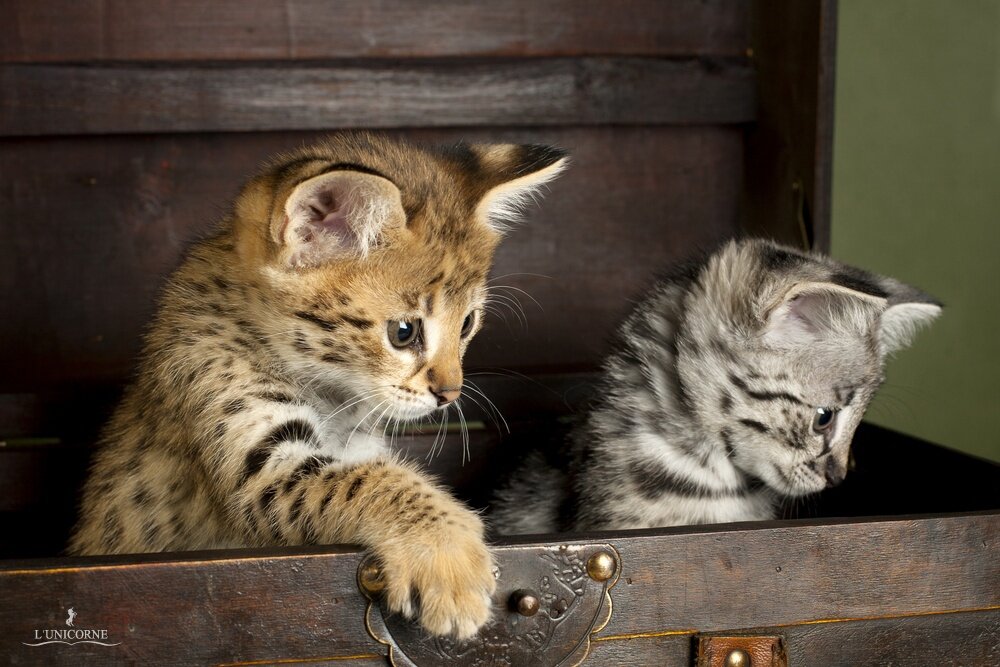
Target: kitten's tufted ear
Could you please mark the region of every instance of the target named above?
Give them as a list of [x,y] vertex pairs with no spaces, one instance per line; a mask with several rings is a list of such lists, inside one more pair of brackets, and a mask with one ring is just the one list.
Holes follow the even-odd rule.
[[781,348],[815,345],[829,338],[849,334],[864,335],[869,331],[887,304],[884,298],[858,291],[829,282],[800,282],[788,289],[777,302],[767,309],[764,320],[763,339],[768,345]]
[[881,318],[880,327],[880,340],[886,353],[890,354],[910,345],[915,334],[922,328],[928,325],[942,313],[942,305],[936,299],[917,289],[889,278],[883,278],[882,283],[888,294],[888,305]]
[[281,256],[288,267],[317,266],[335,259],[353,256],[364,256],[377,245],[389,229],[405,226],[406,220],[399,189],[391,181],[376,175],[350,170],[338,170],[316,176],[296,186],[286,200],[282,215],[278,215],[271,228],[272,238],[282,249]]
[[470,159],[464,160],[466,168],[482,187],[477,189],[482,193],[477,208],[477,216],[498,232],[502,233],[519,220],[521,213],[528,203],[534,202],[544,186],[555,178],[569,165],[569,153],[557,148],[539,145],[500,144],[496,145],[475,145],[457,148],[469,152]]

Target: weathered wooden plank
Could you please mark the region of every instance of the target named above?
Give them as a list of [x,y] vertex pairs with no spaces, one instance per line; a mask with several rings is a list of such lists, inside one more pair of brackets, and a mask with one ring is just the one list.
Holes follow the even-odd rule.
[[1000,609],[952,614],[936,614],[884,619],[863,619],[845,622],[804,625],[779,629],[784,636],[790,666],[807,665],[811,667],[836,667],[844,664],[853,667],[876,667],[911,664],[924,666],[969,665],[983,666],[1000,664]]
[[623,553],[622,579],[613,596],[619,611],[602,634],[612,635],[691,629],[714,631],[748,626],[782,625],[829,619],[850,619],[941,611],[980,609],[1000,605],[1000,514],[835,523],[824,521],[811,525],[748,524],[652,531],[644,536],[634,533],[610,541]]
[[637,0],[609,3],[599,0],[493,0],[489,2],[456,2],[449,0],[344,0],[334,3],[321,0],[287,0],[281,3],[264,0],[148,0],[139,11],[129,0],[48,0],[9,0],[0,5],[0,62],[184,60],[323,59],[347,57],[539,56],[562,55],[744,55],[748,42],[748,0]]
[[[915,519],[813,524],[754,524],[674,529],[542,541],[538,544],[610,542],[622,557],[621,577],[612,592],[614,609],[610,623],[598,633],[595,654],[620,659],[647,639],[657,640],[674,655],[681,641],[696,633],[738,628],[780,626],[790,634],[840,632],[873,638],[888,637],[897,617],[916,617],[939,612],[994,611],[1000,607],[1000,514],[985,514]],[[155,662],[166,656],[176,665],[243,661],[379,655],[385,650],[368,636],[363,624],[363,597],[356,590],[355,573],[361,557],[357,552],[326,548],[47,561],[0,563],[0,589],[6,602],[0,609],[4,651],[25,661],[36,650],[20,646],[38,628],[61,627],[68,607],[75,607],[82,627],[106,628],[118,647],[80,646],[73,659]],[[887,619],[868,633],[843,624]],[[993,626],[967,615],[956,622],[988,631]],[[976,645],[990,647],[990,635],[979,633]],[[610,649],[615,642],[625,644],[624,652]],[[815,655],[803,641],[803,656]],[[805,660],[799,664],[839,664]],[[510,549],[497,551],[502,560]]]
[[[4,294],[0,324],[0,390],[19,392],[120,383],[127,377],[163,276],[176,264],[186,244],[211,227],[252,167],[270,154],[301,144],[319,135],[241,134],[8,140],[0,144],[0,279]],[[467,366],[525,371],[591,369],[603,355],[605,337],[656,272],[688,254],[692,248],[709,246],[738,231],[741,131],[724,127],[589,128],[422,130],[405,133],[416,141],[448,143],[458,139],[552,143],[569,149],[575,162],[542,202],[500,247],[493,276],[502,277],[494,283],[527,290],[541,307],[515,291],[510,295],[523,301],[527,326],[511,313],[505,322],[493,319],[473,345]]]
[[744,63],[708,63],[698,60],[561,58],[494,62],[470,61],[339,63],[305,66],[173,67],[62,65],[0,65],[0,87],[4,92],[0,113],[0,136],[174,132],[330,129],[360,127],[409,127],[432,126],[744,123],[755,118],[754,72]]
[[787,238],[797,238],[800,245],[826,251],[830,248],[831,181],[836,20],[836,0],[801,2],[794,0],[760,0],[753,4],[751,19],[754,63],[758,76],[760,106],[757,122],[749,128],[746,137],[746,174],[743,211],[746,227],[754,233],[779,234]]

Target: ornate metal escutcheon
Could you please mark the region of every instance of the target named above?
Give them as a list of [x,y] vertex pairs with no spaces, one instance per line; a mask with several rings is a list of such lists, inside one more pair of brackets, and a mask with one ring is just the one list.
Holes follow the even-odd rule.
[[602,629],[611,618],[612,608],[610,590],[617,581],[621,570],[620,554],[609,544],[581,544],[553,547],[523,546],[498,547],[494,551],[498,565],[495,573],[498,584],[492,620],[472,639],[461,641],[427,635],[414,623],[384,610],[381,600],[378,571],[370,562],[363,562],[359,570],[359,587],[369,600],[365,620],[369,633],[378,641],[388,646],[391,663],[398,667],[457,665],[481,667],[530,665],[539,667],[580,665],[589,653],[592,634]]

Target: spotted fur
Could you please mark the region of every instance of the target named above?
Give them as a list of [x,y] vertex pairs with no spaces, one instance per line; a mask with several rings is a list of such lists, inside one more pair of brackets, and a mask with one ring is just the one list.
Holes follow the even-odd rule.
[[[871,274],[819,255],[808,254],[760,240],[734,241],[702,260],[680,268],[657,284],[620,327],[613,350],[605,363],[596,402],[578,425],[560,455],[535,451],[496,495],[491,521],[500,533],[539,533],[566,530],[619,529],[773,519],[778,499],[813,493],[842,480],[847,471],[850,440],[870,400],[882,381],[886,356],[908,343],[916,328],[938,316],[941,307],[932,298],[894,280]],[[817,429],[820,408],[836,412],[828,430]]]
[[[495,582],[480,519],[414,466],[397,461],[382,436],[391,422],[422,418],[457,396],[463,383],[461,360],[480,324],[492,256],[513,208],[534,188],[552,178],[566,163],[562,151],[535,146],[471,145],[429,150],[370,134],[342,134],[272,161],[247,183],[215,234],[194,246],[167,285],[144,348],[138,374],[104,432],[83,495],[80,519],[69,549],[74,555],[316,543],[356,543],[368,547],[385,567],[389,608],[418,618],[431,633],[470,636],[486,619]],[[387,335],[391,322],[423,320],[420,337],[405,349],[392,346]],[[471,315],[475,326],[461,334],[463,323]]]

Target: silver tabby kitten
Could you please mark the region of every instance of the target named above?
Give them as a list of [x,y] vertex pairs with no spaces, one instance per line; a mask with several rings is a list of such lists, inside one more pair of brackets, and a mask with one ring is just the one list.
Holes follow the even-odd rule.
[[553,532],[559,530],[620,529],[774,519],[779,499],[813,493],[841,482],[846,475],[851,438],[871,398],[883,380],[886,356],[908,344],[917,328],[938,316],[942,308],[931,297],[895,280],[759,239],[727,243],[721,250],[659,282],[620,327],[613,352],[606,361],[595,404],[574,431],[558,457],[534,451],[496,495],[491,523],[502,534]]

